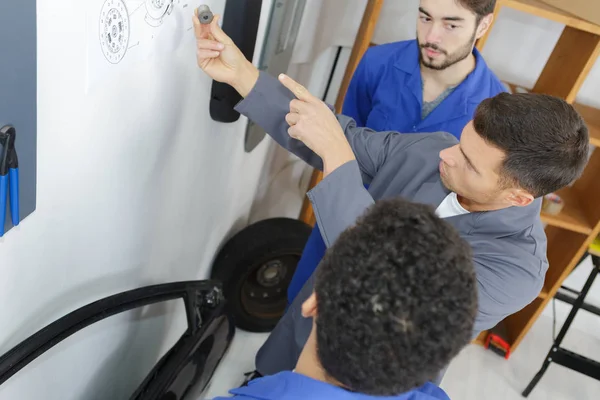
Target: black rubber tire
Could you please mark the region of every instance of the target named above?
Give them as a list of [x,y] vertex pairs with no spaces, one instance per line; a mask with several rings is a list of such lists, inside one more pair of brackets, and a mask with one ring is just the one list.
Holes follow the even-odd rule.
[[[311,226],[297,219],[283,218],[274,218],[260,221],[248,226],[231,238],[222,248],[217,255],[213,264],[211,272],[211,278],[219,280],[223,283],[224,294],[227,300],[228,310],[233,317],[238,328],[251,332],[268,332],[273,329],[283,314],[287,303],[287,289],[303,250],[312,230]],[[280,270],[285,270],[284,278],[277,286],[278,292],[276,298],[264,300],[260,299],[249,299],[247,289],[253,280],[258,278],[258,271],[268,263],[283,266]],[[252,312],[248,310],[253,301],[256,305],[269,308],[269,313]]]

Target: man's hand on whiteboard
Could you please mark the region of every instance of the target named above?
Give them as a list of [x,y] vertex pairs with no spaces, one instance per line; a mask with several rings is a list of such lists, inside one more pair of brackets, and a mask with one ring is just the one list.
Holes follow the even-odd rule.
[[325,103],[313,95],[304,87],[286,75],[280,74],[279,81],[297,97],[290,102],[290,112],[286,116],[286,120],[289,125],[288,134],[293,138],[300,141],[322,158],[324,176],[326,176],[342,165],[356,159],[353,151],[335,115]]
[[195,10],[193,18],[194,29],[197,45],[197,58],[198,66],[208,75],[214,80],[228,84],[235,88],[245,98],[257,82],[259,74],[258,70],[252,63],[247,60],[243,54],[231,39],[223,31],[218,24],[221,15],[215,15],[210,24],[201,24]]

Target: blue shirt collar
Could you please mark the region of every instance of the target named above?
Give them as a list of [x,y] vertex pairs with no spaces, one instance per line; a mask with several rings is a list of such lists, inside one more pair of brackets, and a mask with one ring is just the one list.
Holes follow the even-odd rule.
[[314,400],[449,400],[444,391],[435,385],[428,383],[421,388],[396,396],[387,397],[366,395],[345,390],[339,387],[322,382],[294,372],[285,371],[274,375],[256,379],[249,382],[248,386],[234,389],[230,393],[256,399],[267,400],[309,399]]
[[418,71],[419,64],[418,43],[416,39],[411,41],[406,52],[402,52],[402,56],[397,58],[394,64],[394,66],[403,71],[409,74],[414,74],[415,70]]

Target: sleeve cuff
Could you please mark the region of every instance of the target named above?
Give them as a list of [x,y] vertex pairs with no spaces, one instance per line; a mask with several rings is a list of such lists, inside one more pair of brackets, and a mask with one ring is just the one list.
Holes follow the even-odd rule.
[[[234,109],[241,114],[246,115],[251,115],[259,113],[263,113],[265,109],[271,108],[276,110],[284,107],[288,107],[289,103],[293,98],[293,94],[278,81],[277,79],[266,72],[261,70],[256,83],[246,97],[237,103]],[[287,103],[282,105],[280,101],[282,99],[281,95],[290,100]],[[280,100],[275,102],[272,100]],[[273,94],[278,94],[278,96]]]
[[325,243],[329,247],[346,228],[354,224],[358,216],[374,201],[363,185],[360,169],[356,160],[352,160],[342,165],[326,177],[307,193],[308,197],[312,204],[315,217]]

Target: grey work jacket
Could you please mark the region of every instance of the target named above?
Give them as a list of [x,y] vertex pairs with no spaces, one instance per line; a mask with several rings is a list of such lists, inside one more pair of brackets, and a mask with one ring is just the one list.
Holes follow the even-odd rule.
[[[348,162],[331,173],[308,193],[325,245],[330,246],[342,231],[353,224],[375,200],[396,196],[437,207],[450,192],[441,183],[439,172],[439,151],[457,144],[457,139],[448,133],[406,134],[391,131],[376,132],[368,128],[357,127],[354,120],[339,114],[338,120],[355,154],[356,161]],[[490,329],[507,316],[520,310],[534,300],[542,289],[548,265],[546,254],[547,241],[540,217],[541,199],[537,199],[527,207],[511,207],[495,211],[470,213],[446,218],[472,247],[478,283],[479,305],[473,336],[486,329]],[[236,110],[263,128],[276,142],[314,167],[322,169],[322,160],[301,142],[290,137],[287,132],[289,127],[285,118],[294,95],[275,78],[262,71],[253,90],[236,106]],[[369,190],[365,189],[364,184],[369,184]]]

